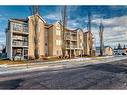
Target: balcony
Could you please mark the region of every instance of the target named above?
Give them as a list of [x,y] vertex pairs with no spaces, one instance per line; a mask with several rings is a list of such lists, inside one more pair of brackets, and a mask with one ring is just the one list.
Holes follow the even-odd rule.
[[21,41],[28,42],[28,37],[26,36],[27,37],[21,36],[14,36],[12,37],[13,41]]
[[72,49],[77,48],[77,45],[66,45],[66,48],[71,48]]
[[29,33],[28,32],[18,31],[13,31],[14,34],[21,34],[28,35]]
[[28,46],[28,42],[13,42],[12,45],[16,47],[23,47],[26,46],[24,47]]
[[66,35],[65,38],[65,40],[70,40],[70,36],[68,35]]
[[72,36],[68,35],[65,37],[65,40],[77,41],[77,37],[76,36]]
[[71,36],[71,40],[73,41],[77,41],[77,37],[75,36]]

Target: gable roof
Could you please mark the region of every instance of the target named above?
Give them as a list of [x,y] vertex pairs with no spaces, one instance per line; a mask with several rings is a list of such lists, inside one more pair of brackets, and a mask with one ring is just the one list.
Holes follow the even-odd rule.
[[[43,23],[48,23],[38,14],[34,14],[37,16],[41,19],[41,21],[45,22]],[[31,17],[35,16],[33,14],[32,16],[28,16],[28,18]]]

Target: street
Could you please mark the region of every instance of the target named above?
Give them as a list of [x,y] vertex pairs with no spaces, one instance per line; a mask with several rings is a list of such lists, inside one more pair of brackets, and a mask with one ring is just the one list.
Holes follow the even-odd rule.
[[[29,71],[27,71],[15,73],[10,73],[0,74],[0,89],[66,89],[90,89],[127,89],[127,59],[123,58],[125,59],[113,61],[109,62],[108,61],[104,63],[104,60],[100,61],[89,62],[89,64],[84,64],[83,65],[84,61],[78,62],[78,61],[67,63],[66,61],[67,66],[64,64],[66,62],[63,62],[63,64],[58,65],[58,67],[51,68],[45,69],[40,69],[27,72]],[[111,60],[111,58],[107,58],[106,60]],[[80,63],[79,64],[79,65],[76,64]],[[72,63],[73,65],[73,66],[71,65]]]

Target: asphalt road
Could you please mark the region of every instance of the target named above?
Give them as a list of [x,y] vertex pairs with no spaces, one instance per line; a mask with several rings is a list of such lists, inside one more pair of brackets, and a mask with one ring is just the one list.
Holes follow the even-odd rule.
[[118,61],[106,63],[92,64],[84,66],[80,66],[76,67],[67,68],[48,70],[42,70],[31,72],[23,72],[19,74],[16,74],[0,75],[0,89],[54,89],[66,89],[64,90],[73,89],[127,89],[127,60],[120,60],[122,61]]

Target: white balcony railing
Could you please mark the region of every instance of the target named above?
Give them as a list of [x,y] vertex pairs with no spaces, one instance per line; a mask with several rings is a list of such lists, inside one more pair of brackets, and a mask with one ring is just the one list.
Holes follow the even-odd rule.
[[28,42],[13,42],[12,45],[15,46],[19,46],[17,47],[22,46],[28,46]]
[[77,48],[77,45],[66,45],[66,48]]

